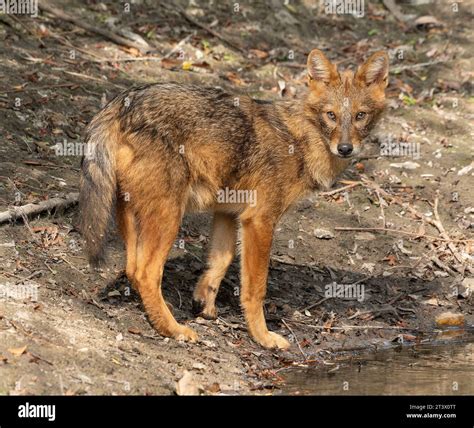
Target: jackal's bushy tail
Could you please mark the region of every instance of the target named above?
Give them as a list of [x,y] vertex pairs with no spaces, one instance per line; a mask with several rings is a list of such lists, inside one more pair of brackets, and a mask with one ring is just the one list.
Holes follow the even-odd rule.
[[115,150],[118,135],[115,130],[114,122],[105,111],[101,111],[92,121],[88,128],[86,143],[86,148],[82,162],[82,172],[80,180],[80,195],[79,199],[80,209],[80,228],[85,241],[87,254],[91,265],[97,267],[103,264],[105,257],[105,246],[107,234],[114,210],[116,201],[117,185],[115,166]]

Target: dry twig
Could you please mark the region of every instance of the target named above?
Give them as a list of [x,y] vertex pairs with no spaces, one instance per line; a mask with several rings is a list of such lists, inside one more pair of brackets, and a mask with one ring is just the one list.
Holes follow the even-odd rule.
[[305,361],[307,360],[307,356],[304,352],[300,344],[296,335],[283,318],[282,317],[282,321],[283,323],[293,336],[298,347],[303,356]]
[[29,204],[18,207],[13,207],[9,210],[0,213],[0,224],[11,220],[15,220],[29,216],[45,212],[53,209],[64,208],[74,204],[78,201],[78,193],[70,193],[64,198],[52,198],[45,201],[42,201],[37,204]]
[[139,43],[118,35],[110,31],[92,25],[78,18],[71,16],[56,8],[50,5],[46,1],[41,1],[38,5],[41,10],[50,14],[63,21],[69,22],[89,32],[102,36],[102,37],[122,46],[137,48],[141,53],[149,50],[151,46]]

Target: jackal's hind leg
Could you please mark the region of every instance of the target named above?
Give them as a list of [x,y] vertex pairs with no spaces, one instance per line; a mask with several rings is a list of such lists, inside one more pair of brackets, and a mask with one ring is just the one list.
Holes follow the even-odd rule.
[[140,229],[138,238],[135,279],[138,290],[149,318],[154,327],[160,334],[177,339],[195,341],[197,340],[197,334],[190,328],[180,324],[176,321],[163,298],[161,288],[163,271],[165,263],[178,231],[182,213],[178,208],[173,209],[169,207],[176,206],[173,201],[160,200],[155,209],[149,210],[150,214],[140,219]]
[[135,216],[128,202],[124,200],[119,196],[117,203],[117,221],[120,232],[125,244],[127,261],[126,262],[126,274],[129,280],[132,284],[134,286],[136,266],[137,262],[137,250],[138,234]]

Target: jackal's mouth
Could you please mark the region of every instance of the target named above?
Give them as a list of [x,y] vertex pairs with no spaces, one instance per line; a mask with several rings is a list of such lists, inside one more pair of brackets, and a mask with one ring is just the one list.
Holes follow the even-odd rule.
[[354,157],[354,155],[352,154],[347,155],[335,154],[338,157],[344,159],[350,159]]

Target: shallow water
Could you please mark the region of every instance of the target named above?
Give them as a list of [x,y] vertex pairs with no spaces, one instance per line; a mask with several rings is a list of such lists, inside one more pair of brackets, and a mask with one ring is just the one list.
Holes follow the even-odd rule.
[[323,368],[289,369],[279,373],[285,380],[285,384],[282,388],[282,394],[321,395],[474,395],[474,331],[449,331],[438,334],[434,340],[428,343],[410,346],[403,346],[371,353],[360,354],[344,357]]

